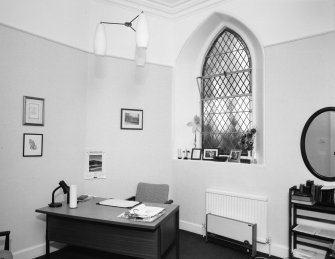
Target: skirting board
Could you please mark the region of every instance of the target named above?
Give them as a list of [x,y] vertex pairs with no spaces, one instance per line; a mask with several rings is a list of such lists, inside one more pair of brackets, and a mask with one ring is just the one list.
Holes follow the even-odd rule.
[[[201,235],[204,235],[204,233],[202,225],[182,220],[180,220],[180,229],[194,233]],[[288,254],[288,247],[287,247],[277,244],[272,243],[271,246],[270,254],[281,258],[287,258]],[[269,254],[269,247],[267,244],[257,243],[257,251],[267,254]]]
[[[13,252],[13,257],[16,259],[28,259],[35,258],[40,256],[45,255],[46,247],[44,242],[43,244],[41,244],[24,249],[17,251]],[[50,252],[53,252],[58,250],[66,246],[66,245],[54,242],[50,242]]]

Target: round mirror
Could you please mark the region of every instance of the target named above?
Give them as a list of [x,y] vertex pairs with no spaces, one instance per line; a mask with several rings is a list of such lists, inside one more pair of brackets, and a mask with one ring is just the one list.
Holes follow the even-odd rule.
[[321,179],[327,181],[335,181],[335,107],[327,107],[317,111],[309,118],[304,127],[303,130],[300,144],[302,156],[305,164],[312,174]]

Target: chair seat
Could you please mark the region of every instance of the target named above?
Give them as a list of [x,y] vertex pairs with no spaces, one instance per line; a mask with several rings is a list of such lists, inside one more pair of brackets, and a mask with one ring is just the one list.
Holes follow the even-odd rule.
[[13,259],[13,256],[11,252],[6,250],[2,250],[1,252],[0,250],[0,259]]

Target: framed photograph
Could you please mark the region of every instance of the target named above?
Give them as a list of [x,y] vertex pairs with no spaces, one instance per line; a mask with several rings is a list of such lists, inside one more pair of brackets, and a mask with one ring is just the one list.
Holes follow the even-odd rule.
[[214,158],[214,157],[218,156],[218,149],[204,149],[203,152],[203,160],[213,160]]
[[203,149],[197,148],[193,148],[192,151],[191,156],[191,160],[201,160],[202,150]]
[[133,109],[126,109],[122,108],[121,111],[121,129],[138,130],[143,130],[143,110]]
[[243,151],[239,150],[231,150],[229,160],[231,162],[240,162],[241,152]]
[[38,157],[42,156],[43,150],[43,134],[24,133],[23,136],[23,157]]
[[34,97],[24,96],[23,99],[23,125],[40,126],[44,126],[44,99],[42,98],[38,98]]

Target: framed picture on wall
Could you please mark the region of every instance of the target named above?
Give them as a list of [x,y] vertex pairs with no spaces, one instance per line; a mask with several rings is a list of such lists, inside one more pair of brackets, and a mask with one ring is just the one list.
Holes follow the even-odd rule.
[[218,156],[218,149],[204,149],[203,152],[203,160],[213,160],[214,158],[214,157]]
[[28,96],[24,96],[23,99],[23,125],[38,126],[44,126],[44,104],[45,100],[42,98],[32,97]]
[[23,136],[23,157],[41,157],[43,152],[43,134],[24,133]]
[[122,108],[121,111],[121,129],[136,130],[143,130],[143,110],[135,109],[126,109]]

